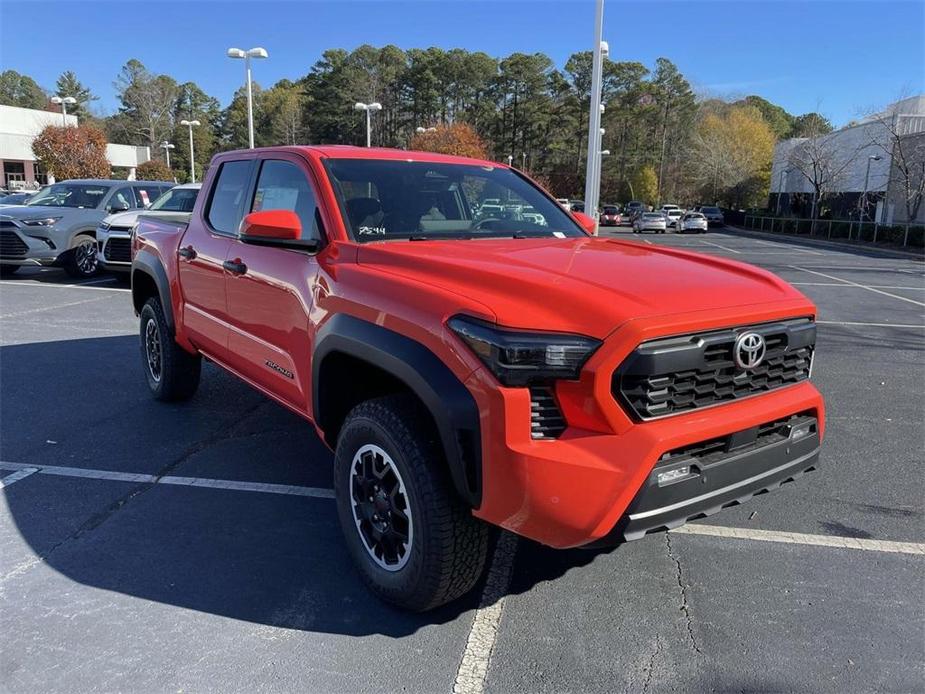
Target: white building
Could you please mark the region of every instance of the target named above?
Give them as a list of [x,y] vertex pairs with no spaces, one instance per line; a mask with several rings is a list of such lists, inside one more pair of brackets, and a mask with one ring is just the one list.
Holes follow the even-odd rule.
[[[68,115],[63,122],[61,113],[0,105],[0,167],[2,174],[0,185],[9,189],[31,188],[55,180],[42,170],[32,151],[31,145],[34,138],[48,125],[61,125],[66,121],[67,126],[78,126],[77,116]],[[127,169],[127,178],[132,181],[135,177],[135,167],[151,158],[149,148],[118,144],[108,144],[106,150],[107,157],[112,167]]]
[[776,209],[780,197],[782,211],[788,212],[797,205],[798,198],[805,202],[813,195],[813,187],[809,179],[793,166],[793,158],[800,158],[799,148],[813,147],[820,154],[814,158],[819,161],[826,159],[827,166],[835,174],[825,193],[836,212],[835,216],[842,217],[852,208],[857,209],[858,201],[866,188],[871,207],[869,216],[883,223],[893,223],[895,214],[899,212],[894,205],[884,205],[891,182],[893,140],[891,129],[902,136],[925,132],[925,94],[899,101],[891,105],[883,112],[819,138],[811,145],[809,138],[796,138],[779,142],[775,147],[770,185],[770,209]]

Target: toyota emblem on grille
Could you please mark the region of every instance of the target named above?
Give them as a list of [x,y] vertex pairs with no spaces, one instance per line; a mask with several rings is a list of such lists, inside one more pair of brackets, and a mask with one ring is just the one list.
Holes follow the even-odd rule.
[[734,349],[734,358],[736,365],[743,369],[752,369],[760,365],[765,356],[766,346],[764,337],[757,333],[753,332],[747,332],[738,336],[735,342]]

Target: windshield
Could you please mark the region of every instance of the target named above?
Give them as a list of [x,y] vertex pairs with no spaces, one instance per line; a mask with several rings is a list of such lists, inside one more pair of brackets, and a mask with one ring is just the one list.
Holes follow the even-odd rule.
[[328,159],[325,163],[352,237],[359,242],[385,241],[400,239],[422,240],[436,238],[463,239],[500,236],[577,237],[585,235],[562,208],[538,189],[509,169],[488,165],[361,159]]
[[719,208],[715,207],[703,207],[702,206],[701,211],[705,213],[715,214],[720,212]]
[[29,206],[46,206],[95,209],[99,206],[109,189],[108,187],[96,184],[82,184],[62,183],[52,185],[40,192],[25,204]]
[[614,215],[618,213],[618,209],[616,207],[612,206],[605,206],[603,209],[603,213],[607,215]]
[[199,189],[195,188],[173,188],[162,195],[154,201],[149,209],[154,210],[185,212],[192,212]]
[[662,215],[658,213],[645,213],[642,218],[649,219],[662,219]]

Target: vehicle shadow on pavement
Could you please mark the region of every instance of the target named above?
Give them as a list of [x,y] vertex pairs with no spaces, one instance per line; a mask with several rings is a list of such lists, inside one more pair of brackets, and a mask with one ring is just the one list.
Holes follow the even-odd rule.
[[[22,563],[34,565],[34,556],[71,581],[118,594],[277,628],[355,635],[380,634],[401,638],[427,625],[450,622],[478,606],[481,585],[456,603],[420,616],[386,607],[365,589],[344,547],[332,500],[293,495],[37,473],[3,490],[6,506],[18,532]],[[331,457],[307,423],[211,366],[199,391],[188,405],[166,405],[152,401],[142,381],[136,336],[119,336],[0,347],[0,441],[0,459],[8,462],[143,474],[227,479],[330,488]],[[518,562],[517,592],[529,590],[536,582],[551,580],[594,559],[596,551],[555,552],[527,542],[530,548]],[[23,591],[42,591],[47,584],[39,564],[17,577]],[[35,380],[35,373],[51,373],[66,368],[70,378]]]

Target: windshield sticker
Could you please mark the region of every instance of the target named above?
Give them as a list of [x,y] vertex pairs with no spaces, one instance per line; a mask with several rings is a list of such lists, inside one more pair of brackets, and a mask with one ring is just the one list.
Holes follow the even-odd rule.
[[560,231],[553,231],[552,234],[557,238],[566,238],[566,234]]
[[358,230],[359,235],[385,235],[387,230],[383,227],[361,226]]

